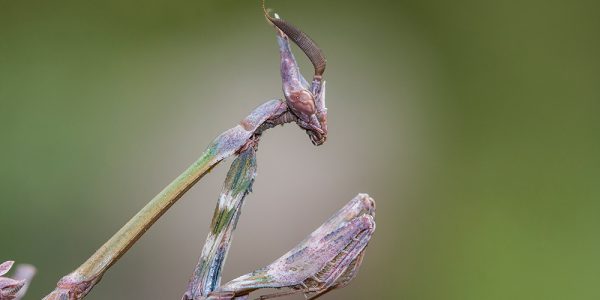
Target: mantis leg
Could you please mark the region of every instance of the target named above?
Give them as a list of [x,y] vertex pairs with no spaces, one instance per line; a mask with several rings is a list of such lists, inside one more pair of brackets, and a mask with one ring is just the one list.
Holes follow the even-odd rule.
[[265,267],[237,278],[221,286],[215,291],[214,295],[229,293],[239,296],[248,294],[258,289],[271,288],[286,288],[291,290],[265,295],[258,299],[265,299],[298,293],[317,293],[316,297],[326,292],[331,288],[338,285],[345,284],[354,277],[356,270],[360,264],[365,249],[375,229],[374,216],[375,205],[373,200],[365,194],[359,194],[323,224],[309,235],[304,241],[272,263]]
[[217,137],[208,147],[199,159],[195,162],[157,195],[133,217],[86,261],[74,271],[64,277],[59,281],[55,290],[43,299],[48,300],[71,299],[82,299],[100,280],[104,274],[155,222],[161,216],[188,190],[219,162],[237,152],[248,143],[249,139],[260,130],[260,126],[272,119],[278,118],[288,110],[285,103],[279,100],[271,100],[258,107],[238,125],[226,131]]
[[230,247],[233,233],[238,221],[245,196],[249,193],[256,174],[256,156],[254,147],[250,146],[241,152],[231,165],[216,207],[211,224],[211,228],[203,248],[202,254],[194,271],[183,300],[194,299],[201,296],[206,296],[220,285],[221,275],[222,269]]

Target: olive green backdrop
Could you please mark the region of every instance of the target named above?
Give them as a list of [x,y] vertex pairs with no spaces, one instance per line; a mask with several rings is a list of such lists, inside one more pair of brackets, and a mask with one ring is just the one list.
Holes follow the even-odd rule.
[[[600,119],[600,6],[597,1],[382,1],[272,1],[267,4],[313,37],[326,52],[330,138],[323,147],[313,147],[305,134],[293,124],[268,131],[258,152],[259,172],[254,191],[248,198],[225,270],[225,281],[264,265],[288,250],[359,192],[367,192],[377,200],[377,228],[359,276],[346,289],[331,293],[324,299],[598,299],[600,295]],[[40,269],[27,299],[38,299],[52,289],[58,278],[75,268],[204,150],[211,138],[235,124],[258,104],[281,95],[275,34],[261,14],[258,1],[0,1],[0,258],[32,263]],[[228,163],[219,166],[168,212],[105,276],[88,299],[179,299],[198,257]],[[295,49],[306,75],[311,75],[310,63]]]

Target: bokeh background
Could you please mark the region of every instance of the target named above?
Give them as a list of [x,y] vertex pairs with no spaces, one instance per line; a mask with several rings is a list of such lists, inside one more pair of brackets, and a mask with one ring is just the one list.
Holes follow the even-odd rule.
[[[295,124],[277,128],[265,134],[258,153],[259,174],[240,221],[225,270],[225,281],[264,265],[286,252],[358,192],[367,192],[377,200],[377,228],[359,276],[346,289],[328,294],[326,299],[600,299],[600,119],[600,22],[598,1],[440,1],[342,1],[268,1],[284,17],[308,33],[321,45],[328,58],[329,141],[317,149]],[[258,1],[0,1],[0,258],[32,263],[40,269],[27,299],[38,299],[51,290],[60,277],[77,267],[152,197],[200,155],[214,136],[233,126],[258,104],[281,95],[275,34],[262,17]],[[179,299],[197,260],[229,161],[221,165],[183,197],[108,273],[87,299]],[[295,49],[306,75],[312,74],[309,62]]]

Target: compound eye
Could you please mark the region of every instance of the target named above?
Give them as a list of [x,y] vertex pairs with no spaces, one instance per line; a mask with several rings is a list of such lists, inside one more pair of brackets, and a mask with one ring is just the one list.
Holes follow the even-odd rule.
[[309,92],[305,90],[300,91],[290,93],[290,100],[291,104],[296,111],[301,112],[307,115],[311,115],[315,114],[316,110],[314,99],[313,95]]

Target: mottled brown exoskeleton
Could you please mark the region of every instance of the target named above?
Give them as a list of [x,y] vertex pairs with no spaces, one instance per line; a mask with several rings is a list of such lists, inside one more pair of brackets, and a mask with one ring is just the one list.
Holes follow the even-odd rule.
[[366,194],[359,194],[294,248],[272,263],[265,267],[237,278],[221,286],[207,297],[199,300],[236,300],[249,299],[251,292],[262,289],[284,289],[264,295],[254,299],[269,299],[293,294],[302,293],[308,298],[313,299],[317,298],[332,290],[346,286],[357,274],[363,258],[367,245],[375,230],[375,201]]
[[[320,145],[325,142],[327,135],[327,109],[325,103],[325,82],[323,75],[326,65],[326,60],[322,52],[315,42],[304,33],[288,22],[282,19],[276,14],[270,15],[268,10],[264,7],[264,0],[262,1],[265,16],[270,23],[276,27],[281,59],[281,74],[283,86],[283,90],[287,105],[291,111],[297,118],[297,122],[299,126],[306,130],[313,144]],[[314,72],[313,79],[310,86],[299,70],[297,62],[291,50],[289,40],[291,39],[305,53],[312,63],[314,67]]]

